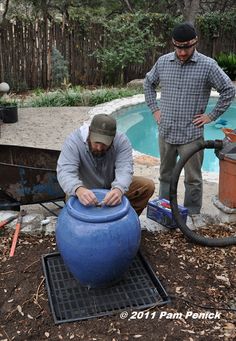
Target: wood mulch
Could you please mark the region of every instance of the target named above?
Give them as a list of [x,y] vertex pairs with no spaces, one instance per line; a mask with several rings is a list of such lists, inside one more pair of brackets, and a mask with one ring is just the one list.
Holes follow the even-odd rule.
[[[29,340],[39,341],[46,340],[58,340],[115,341],[138,340],[146,341],[169,340],[193,341],[198,340],[236,340],[236,273],[235,269],[236,251],[236,246],[221,248],[210,248],[196,245],[186,240],[181,232],[177,230],[159,233],[142,232],[141,249],[166,290],[171,297],[171,303],[165,306],[150,309],[139,315],[128,310],[128,317],[123,320],[119,314],[109,317],[105,317],[88,320],[55,325],[49,306],[47,293],[41,261],[41,255],[56,251],[55,236],[38,236],[20,235],[14,257],[9,258],[9,252],[13,233],[6,230],[1,230],[0,261],[0,341],[20,340],[24,341]],[[202,232],[210,236],[235,235],[236,225],[223,227],[212,226]]]

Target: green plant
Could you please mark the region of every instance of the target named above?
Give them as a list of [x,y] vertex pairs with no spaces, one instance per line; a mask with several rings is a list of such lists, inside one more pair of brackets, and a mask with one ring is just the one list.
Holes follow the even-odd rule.
[[110,101],[116,99],[131,96],[142,93],[143,89],[134,88],[104,88],[93,90],[86,90],[79,87],[75,87],[64,91],[58,90],[53,92],[49,92],[41,93],[37,96],[34,95],[32,98],[27,99],[21,106],[26,107],[47,107],[80,106],[92,106]]
[[71,90],[64,90],[66,91],[60,90],[52,92],[44,93],[43,93],[38,96],[36,96],[27,101],[24,105],[24,106],[31,107],[54,107],[73,106],[77,106],[82,105],[81,94],[81,93],[73,91],[73,89],[69,89]]
[[136,88],[137,89],[119,88],[102,88],[104,89],[94,90],[96,91],[91,91],[90,95],[88,99],[88,105],[94,106],[95,105],[101,104],[116,99],[132,96],[136,94],[141,93],[141,90]]
[[216,55],[215,59],[220,67],[221,67],[230,78],[231,80],[235,80],[236,78],[236,54],[232,53],[227,54],[222,52],[217,57]]
[[37,88],[33,90],[33,95],[34,93],[37,97],[38,96],[43,93],[44,93],[44,90],[41,88]]
[[197,17],[197,25],[201,32],[206,36],[211,37],[211,38],[220,33],[223,35],[225,33],[229,33],[235,37],[236,36],[235,29],[236,13],[235,9],[232,9],[232,11],[222,12],[218,11],[208,12],[202,15]]
[[101,65],[104,72],[108,74],[113,84],[124,83],[124,71],[128,64],[140,64],[144,62],[148,50],[163,45],[160,40],[155,35],[153,31],[153,23],[146,14],[138,12],[132,15],[125,15],[117,16],[111,20],[102,22],[104,29],[104,37],[103,46],[100,46],[93,54]]
[[61,53],[54,47],[52,49],[52,86],[60,86],[63,84],[67,84],[68,82],[69,73],[68,72],[68,62],[66,61],[65,60]]
[[4,98],[0,98],[0,106],[5,106],[3,107],[8,106],[17,106],[18,104],[17,100],[16,99],[12,99],[6,98],[8,99]]

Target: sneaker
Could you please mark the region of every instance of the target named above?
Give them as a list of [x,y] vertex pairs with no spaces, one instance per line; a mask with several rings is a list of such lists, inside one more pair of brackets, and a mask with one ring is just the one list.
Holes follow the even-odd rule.
[[196,229],[201,228],[206,226],[206,223],[202,215],[200,214],[195,214],[191,215],[191,217],[193,225]]
[[186,224],[189,229],[194,230],[195,229],[192,218],[191,216],[187,216]]

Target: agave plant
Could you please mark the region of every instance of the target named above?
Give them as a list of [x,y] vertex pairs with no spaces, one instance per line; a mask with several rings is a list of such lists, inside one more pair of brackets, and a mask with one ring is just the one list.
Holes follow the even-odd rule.
[[235,80],[236,78],[236,54],[232,53],[229,53],[229,54],[221,52],[218,56],[215,57],[215,59],[220,67],[221,67],[230,78],[231,80]]

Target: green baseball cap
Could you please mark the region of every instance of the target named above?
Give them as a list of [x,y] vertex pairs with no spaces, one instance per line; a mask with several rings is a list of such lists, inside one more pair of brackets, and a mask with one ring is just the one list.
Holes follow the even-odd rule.
[[90,130],[90,138],[91,142],[96,143],[96,142],[101,143],[102,143],[108,146],[112,143],[116,133],[116,120],[112,117],[110,115],[104,114],[99,114],[94,116],[91,122],[89,130]]

